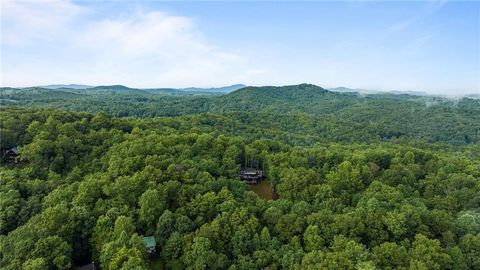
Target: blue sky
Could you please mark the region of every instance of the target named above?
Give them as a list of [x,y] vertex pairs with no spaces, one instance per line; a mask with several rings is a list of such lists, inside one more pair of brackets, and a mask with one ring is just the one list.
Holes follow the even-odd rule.
[[1,65],[1,86],[22,86],[64,83],[75,83],[95,85],[124,84],[133,87],[157,87],[218,86],[239,83],[251,85],[277,85],[311,83],[326,87],[342,86],[378,90],[414,90],[440,94],[457,95],[468,93],[480,93],[480,1],[462,2],[439,1],[417,2],[221,2],[59,1],[27,2],[10,1],[2,2]]

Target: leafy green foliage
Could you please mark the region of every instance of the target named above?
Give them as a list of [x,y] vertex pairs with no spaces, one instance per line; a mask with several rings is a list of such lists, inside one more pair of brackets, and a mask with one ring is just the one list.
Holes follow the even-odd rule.
[[[311,85],[301,85],[282,88],[246,88],[225,96],[159,96],[143,94],[146,100],[166,100],[176,110],[168,113],[164,107],[147,116],[183,114],[177,117],[135,118],[116,118],[104,113],[66,112],[49,109],[6,107],[0,109],[2,149],[18,146],[21,162],[13,164],[1,163],[0,172],[0,269],[69,269],[73,266],[94,261],[104,269],[148,269],[149,262],[142,236],[155,235],[157,247],[156,265],[166,269],[479,269],[480,265],[480,150],[478,142],[478,102],[464,99],[456,105],[442,99],[438,105],[425,107],[421,98],[408,96],[369,96],[365,98],[332,93]],[[28,99],[29,95],[50,95],[42,90],[28,94],[10,90],[13,99],[25,94],[24,105],[51,105],[59,102],[67,108],[98,96],[104,107],[114,111],[124,105],[112,105],[116,98],[113,94],[70,92],[56,101]],[[263,200],[237,177],[238,169],[247,163],[262,166],[279,196],[279,200]],[[142,101],[125,106],[122,110],[132,110],[130,115],[141,116]],[[138,94],[116,93],[127,100]],[[425,117],[414,122],[408,122],[419,115]],[[216,112],[185,115],[203,111]],[[90,109],[99,110],[94,103]]]
[[225,95],[195,94],[188,92],[181,94],[133,89],[122,86],[98,87],[85,90],[28,88],[24,89],[0,88],[1,105],[5,105],[50,107],[74,111],[84,111],[92,113],[103,112],[113,116],[125,117],[130,116],[141,117],[176,116],[209,113],[227,114],[227,119],[212,118],[209,114],[194,118],[202,124],[217,124],[233,133],[248,129],[249,133],[261,134],[258,129],[267,131],[269,136],[276,136],[291,140],[301,133],[303,142],[309,143],[325,138],[329,141],[356,141],[361,142],[387,140],[402,137],[427,141],[455,144],[469,144],[479,142],[480,122],[477,117],[480,113],[480,100],[468,98],[453,100],[438,97],[385,94],[363,95],[352,93],[335,93],[314,85],[303,84],[281,87],[246,87]]

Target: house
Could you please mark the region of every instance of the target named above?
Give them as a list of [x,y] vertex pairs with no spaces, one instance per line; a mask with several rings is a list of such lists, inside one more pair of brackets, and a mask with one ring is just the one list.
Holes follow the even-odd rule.
[[250,168],[245,168],[239,172],[239,177],[244,181],[249,184],[256,184],[263,179],[263,171],[258,169]]
[[15,147],[8,149],[4,151],[3,155],[3,159],[8,163],[16,163],[19,155],[17,148],[18,147]]
[[147,253],[150,255],[156,252],[156,244],[155,237],[153,236],[145,236],[147,237],[143,237],[144,242],[146,246]]

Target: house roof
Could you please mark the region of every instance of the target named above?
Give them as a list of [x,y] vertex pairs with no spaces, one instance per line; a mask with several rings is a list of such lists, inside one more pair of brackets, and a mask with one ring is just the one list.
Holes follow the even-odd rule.
[[4,153],[11,153],[18,154],[18,152],[17,147],[12,147],[14,148],[11,148],[5,151],[7,152]]
[[145,236],[147,237],[143,237],[143,239],[145,243],[147,248],[152,248],[156,246],[155,236],[154,238],[154,236]]

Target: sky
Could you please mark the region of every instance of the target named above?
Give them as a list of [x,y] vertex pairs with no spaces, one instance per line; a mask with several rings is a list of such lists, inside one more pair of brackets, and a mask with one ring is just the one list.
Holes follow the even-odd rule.
[[70,84],[103,85],[120,84],[139,88],[162,87],[214,87],[240,83],[248,85],[284,85],[310,83],[325,87],[345,87],[376,90],[409,90],[448,95],[461,95],[469,93],[480,93],[480,1],[460,1],[344,2],[217,2],[103,1],[7,1],[1,1],[1,86],[17,87],[52,84]]

